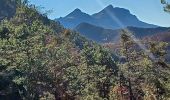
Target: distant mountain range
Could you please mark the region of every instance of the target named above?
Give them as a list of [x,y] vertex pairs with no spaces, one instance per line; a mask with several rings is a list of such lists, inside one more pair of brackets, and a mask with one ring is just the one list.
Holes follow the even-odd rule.
[[82,23],[78,25],[74,30],[78,31],[82,35],[89,39],[93,40],[100,43],[113,41],[117,40],[116,37],[119,37],[119,30],[105,29],[101,27],[95,26],[91,24],[86,23]]
[[[120,33],[121,29],[111,30],[113,29],[107,29],[100,27],[96,26],[86,23],[82,23],[78,25],[75,29],[75,30],[79,32],[84,36],[90,39],[100,43],[115,42],[119,40],[120,38]],[[149,36],[151,36],[157,34],[166,33],[170,32],[170,28],[163,27],[149,28],[144,28],[130,27],[125,28],[127,29],[131,32],[138,38],[143,38]]]
[[74,11],[67,15],[67,16],[56,19],[56,21],[58,21],[64,26],[67,28],[73,29],[78,26],[78,25],[82,23],[86,23],[101,27],[108,29],[118,29],[127,27],[131,26],[132,27],[152,28],[158,27],[158,26],[151,24],[146,23],[139,20],[135,15],[131,14],[129,10],[122,8],[114,7],[111,5],[108,6],[99,12],[92,15],[87,14],[83,12],[79,9],[75,9]]

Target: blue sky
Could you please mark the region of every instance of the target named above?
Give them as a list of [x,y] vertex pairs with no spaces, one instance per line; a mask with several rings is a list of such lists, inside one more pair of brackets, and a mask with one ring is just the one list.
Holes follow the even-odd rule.
[[128,9],[131,13],[135,15],[141,20],[145,22],[162,26],[165,26],[170,27],[170,14],[166,13],[163,11],[163,7],[160,2],[160,0],[29,0],[30,2],[31,3],[37,5],[35,6],[39,6],[44,7],[44,11],[48,10],[52,10],[52,13],[48,15],[50,19],[53,19],[66,16],[68,14],[77,8],[81,9],[82,11],[86,13],[91,14],[98,12],[101,10],[105,7],[111,4],[115,7],[120,7]]

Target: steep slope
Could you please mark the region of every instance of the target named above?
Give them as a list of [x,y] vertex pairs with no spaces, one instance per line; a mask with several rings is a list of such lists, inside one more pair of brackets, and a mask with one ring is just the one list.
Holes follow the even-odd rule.
[[[11,18],[0,22],[0,87],[0,100],[39,100],[43,99],[52,100],[78,100],[76,99],[84,100],[84,98],[88,98],[89,96],[101,99],[108,98],[109,92],[112,85],[113,87],[115,83],[114,79],[118,70],[114,60],[113,55],[107,50],[101,46],[90,41],[81,36],[77,33],[70,30],[67,30],[59,24],[54,21],[49,19],[45,16],[37,11],[34,6],[30,6],[26,2],[21,2],[19,6],[17,7],[15,15]],[[102,90],[107,94],[106,96],[100,95],[101,93],[97,90]],[[93,93],[89,92],[83,92],[89,89],[96,92]],[[100,84],[105,84],[101,86],[96,86]],[[108,88],[103,90],[103,86]],[[96,57],[96,54],[101,55]],[[5,0],[7,2],[9,1]]]
[[82,23],[82,22],[91,24],[97,26],[98,26],[109,29],[116,29],[123,28],[129,26],[139,27],[148,28],[153,28],[157,27],[156,25],[148,24],[141,21],[134,15],[131,14],[129,10],[122,8],[115,7],[117,8],[115,8],[111,5],[109,5],[101,11],[97,13],[92,15],[88,15],[88,14],[82,12],[81,10],[77,9],[76,9],[65,17],[57,19],[56,20],[60,22],[63,25],[68,28],[72,28],[71,29],[75,28],[78,24]]

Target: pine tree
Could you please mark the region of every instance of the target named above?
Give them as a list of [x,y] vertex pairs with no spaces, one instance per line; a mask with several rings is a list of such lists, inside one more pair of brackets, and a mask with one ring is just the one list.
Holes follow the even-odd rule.
[[165,0],[161,0],[161,2],[164,6],[165,4],[164,9],[166,12],[170,12],[170,4]]
[[[128,91],[130,100],[139,99],[149,99],[153,98],[156,100],[161,100],[169,93],[166,91],[170,90],[166,87],[167,88],[163,87],[167,85],[164,84],[169,82],[169,67],[167,63],[166,65],[165,58],[166,53],[165,49],[167,45],[167,43],[161,42],[156,42],[152,41],[148,42],[140,41],[134,41],[131,35],[126,32],[123,31],[123,33],[121,36],[122,41],[121,56],[120,70],[121,72],[119,78],[120,76],[120,87],[124,86],[128,86],[129,92]],[[145,46],[146,48],[141,49],[141,45]],[[125,78],[123,82],[122,78]],[[141,43],[140,45],[138,44]]]

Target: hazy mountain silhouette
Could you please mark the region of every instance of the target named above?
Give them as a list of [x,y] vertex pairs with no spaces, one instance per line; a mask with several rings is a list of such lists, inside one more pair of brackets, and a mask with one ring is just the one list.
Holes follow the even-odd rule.
[[96,20],[91,16],[87,14],[82,12],[81,10],[77,8],[78,9],[76,9],[72,12],[66,16],[62,18],[62,17],[56,20],[58,21],[63,25],[65,26],[63,27],[69,28],[73,28],[77,26],[79,24],[83,22],[91,23],[92,24],[96,22]]
[[100,21],[99,26],[101,26],[105,28],[109,28],[113,29],[117,28],[121,28],[129,26],[137,27],[150,28],[157,27],[154,25],[148,24],[139,20],[136,16],[131,14],[129,10],[122,8],[115,7],[115,8],[111,5],[108,6],[98,13],[92,15],[94,18]]
[[76,9],[72,12],[66,16],[58,19],[55,19],[58,21],[67,28],[71,28],[72,29],[74,28],[81,23],[88,23],[93,25],[98,26],[109,29],[116,29],[123,28],[129,26],[137,27],[148,28],[154,28],[158,26],[150,24],[140,21],[135,15],[131,14],[129,10],[122,8],[115,7],[115,8],[111,5],[109,5],[101,11],[92,15],[87,14],[78,9]]

